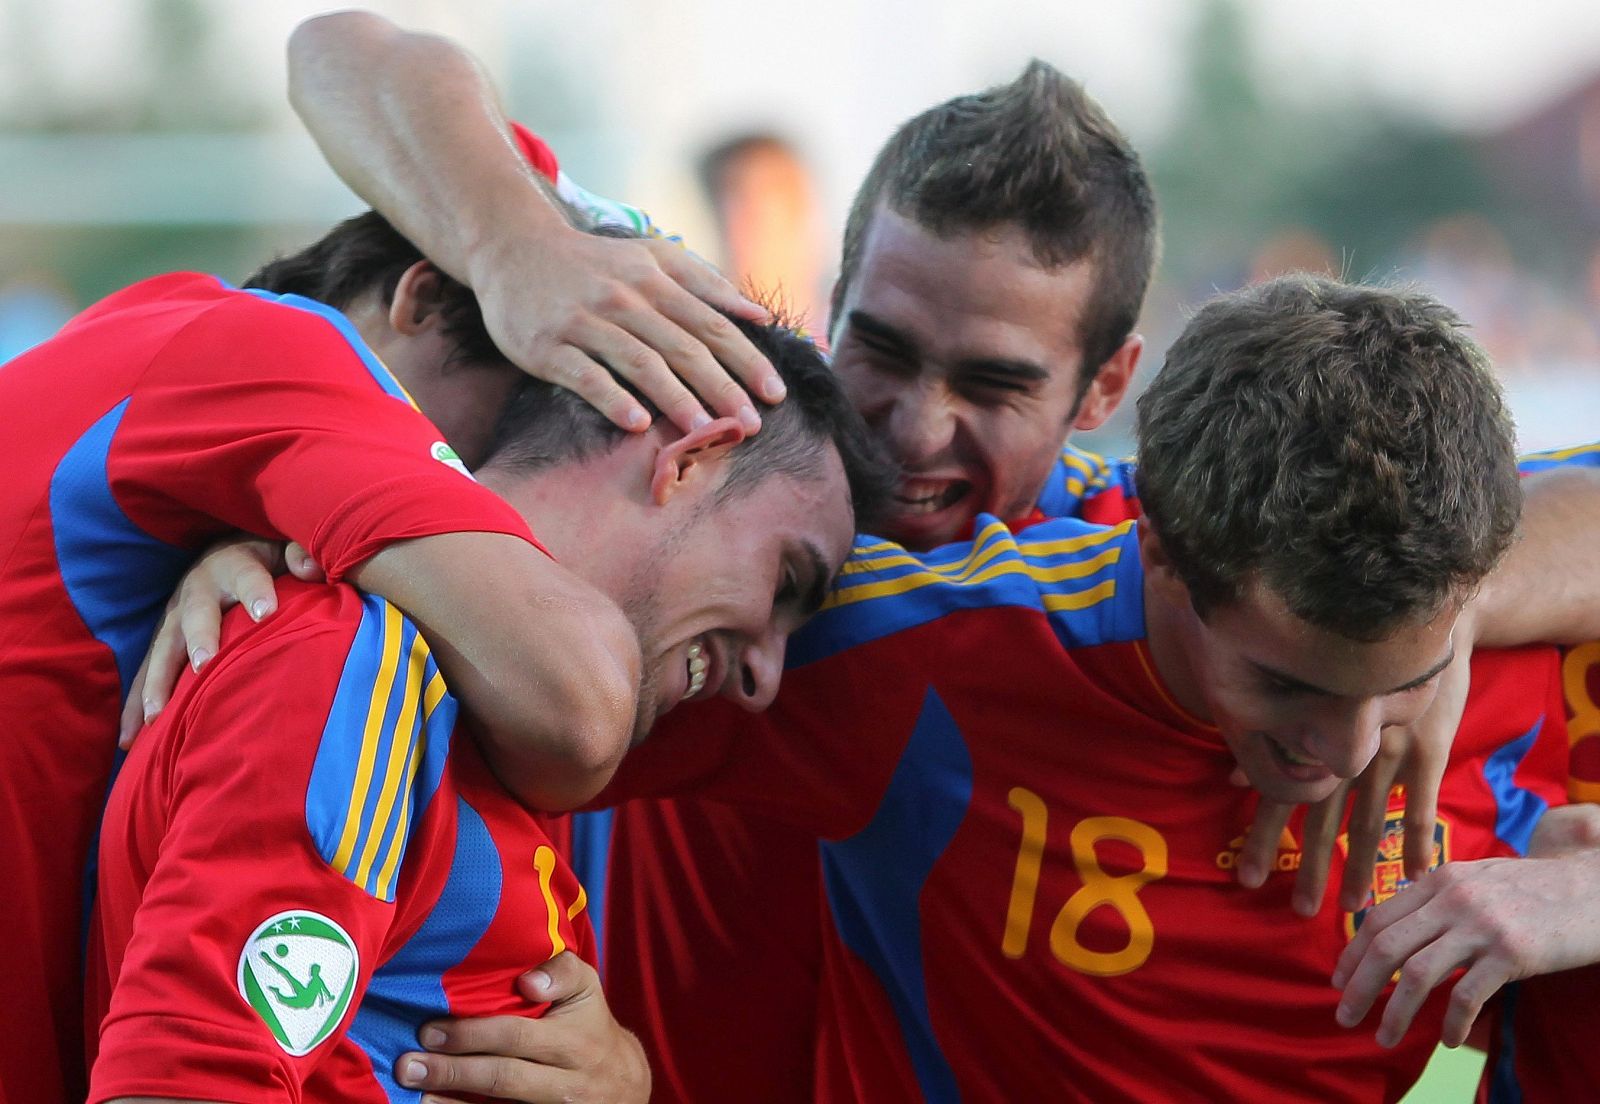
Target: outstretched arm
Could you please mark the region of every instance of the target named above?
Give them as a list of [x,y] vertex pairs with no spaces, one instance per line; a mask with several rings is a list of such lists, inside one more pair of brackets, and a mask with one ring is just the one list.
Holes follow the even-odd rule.
[[606,369],[622,374],[686,431],[709,419],[702,401],[717,414],[737,417],[753,432],[760,420],[745,388],[769,402],[783,398],[783,384],[771,366],[716,308],[764,320],[765,310],[744,298],[718,273],[672,242],[599,239],[573,228],[550,196],[549,186],[520,154],[487,78],[472,57],[446,38],[409,32],[370,12],[340,12],[310,19],[295,30],[288,45],[290,100],[338,175],[444,270],[475,289],[491,336],[509,358],[531,374],[575,390],[623,428],[643,430],[649,418]]

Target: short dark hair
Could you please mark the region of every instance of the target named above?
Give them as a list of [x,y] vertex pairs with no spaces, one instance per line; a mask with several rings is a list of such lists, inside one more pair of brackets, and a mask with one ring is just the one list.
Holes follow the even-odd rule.
[[[424,258],[420,250],[374,210],[340,222],[318,241],[296,253],[273,260],[248,277],[242,286],[284,294],[299,294],[343,311],[367,293],[376,292],[385,306],[391,302],[404,271]],[[505,358],[489,335],[473,290],[441,271],[440,295],[445,334],[454,340],[454,359],[486,363],[505,362]]]
[[[898,471],[849,401],[816,344],[780,322],[758,324],[729,315],[731,321],[771,363],[788,388],[784,401],[763,411],[763,429],[731,452],[727,478],[718,491],[717,501],[727,501],[755,488],[768,476],[780,474],[803,480],[819,478],[825,467],[819,446],[832,443],[842,460],[858,529],[871,530],[885,515]],[[545,381],[529,379],[512,399],[498,422],[487,465],[528,470],[579,460],[609,450],[629,436],[577,395]],[[618,380],[655,415],[652,404],[622,379]]]
[[[779,322],[760,325],[729,317],[771,363],[787,385],[787,399],[764,413],[762,431],[737,449],[719,496],[724,499],[748,490],[772,473],[815,479],[823,470],[818,444],[832,442],[843,463],[858,528],[870,531],[886,513],[897,471],[847,398],[815,344]],[[314,244],[296,254],[273,261],[251,276],[243,286],[303,295],[341,310],[373,290],[390,303],[403,273],[424,255],[377,212],[370,211],[341,223]],[[498,420],[489,462],[525,468],[578,459],[615,445],[627,435],[577,395],[559,386],[530,378],[522,383]],[[469,287],[440,272],[445,332],[455,340],[455,358],[482,363],[507,362],[486,331],[477,297]],[[592,226],[569,209],[565,212],[573,223],[601,237],[638,238],[636,231],[612,225]],[[622,377],[617,378],[656,417],[660,413]]]
[[1170,350],[1164,367],[1138,402],[1138,486],[1142,507],[1200,613],[1238,597],[1242,587],[1257,578],[1283,598],[1293,614],[1314,625],[1355,640],[1381,640],[1403,623],[1433,616],[1448,600],[1469,595],[1513,541],[1521,504],[1511,419],[1487,357],[1453,311],[1419,291],[1348,285],[1325,277],[1296,274],[1219,297],[1200,308]]
[[943,102],[903,124],[880,151],[851,206],[846,225],[840,274],[832,299],[833,324],[838,325],[848,289],[857,276],[870,227],[881,206],[942,237],[1016,224],[1026,233],[1038,264],[1053,269],[1087,258],[1095,265],[1093,291],[1078,324],[1083,363],[1080,395],[1135,326],[1157,254],[1156,202],[1136,151],[1081,86],[1048,64],[1034,58],[1013,82]]

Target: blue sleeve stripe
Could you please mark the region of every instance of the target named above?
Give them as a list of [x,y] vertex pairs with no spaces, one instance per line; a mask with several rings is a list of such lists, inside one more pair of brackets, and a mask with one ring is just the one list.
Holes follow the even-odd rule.
[[330,323],[346,341],[384,392],[418,409],[416,402],[366,343],[348,317],[336,309],[306,297],[294,294],[281,295],[260,289],[244,289],[246,293],[269,302],[310,313]]
[[307,799],[308,826],[321,854],[334,869],[375,897],[393,901],[395,881],[412,828],[438,786],[457,711],[423,637],[396,608],[377,596],[365,596],[362,621],[354,638],[319,747]]
[[1561,467],[1600,467],[1600,442],[1568,448],[1532,453],[1519,458],[1519,470],[1524,475]]
[[1138,638],[1143,634],[1142,577],[1133,522],[1107,529],[1067,518],[1035,525],[1016,538],[999,523],[985,524],[977,541],[957,547],[965,553],[939,571],[911,553],[895,553],[893,567],[862,571],[859,581],[835,591],[816,618],[790,640],[789,665],[793,668],[928,622],[957,610],[1016,605],[1049,614],[1057,634],[1068,647]]
[[[109,649],[116,664],[122,695],[126,698],[165,604],[194,558],[194,551],[165,543],[141,530],[123,511],[111,487],[108,468],[110,452],[130,400],[124,399],[99,418],[63,455],[51,477],[47,496],[56,560],[69,600],[91,635]],[[106,756],[112,753],[111,731],[107,728]]]
[[1547,809],[1548,803],[1537,795],[1517,785],[1514,780],[1515,773],[1536,741],[1543,725],[1542,717],[1526,734],[1496,750],[1484,764],[1483,773],[1496,805],[1495,836],[1516,853],[1525,856],[1535,827]]

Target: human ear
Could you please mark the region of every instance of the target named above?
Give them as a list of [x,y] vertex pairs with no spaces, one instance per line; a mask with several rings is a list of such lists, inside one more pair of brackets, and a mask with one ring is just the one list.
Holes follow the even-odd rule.
[[1141,335],[1132,334],[1100,365],[1079,406],[1072,426],[1078,430],[1093,430],[1104,424],[1126,396],[1144,347],[1144,341]]
[[1140,557],[1144,573],[1151,586],[1164,601],[1179,608],[1187,608],[1191,605],[1188,587],[1179,576],[1163,545],[1156,529],[1146,518],[1137,523]]
[[730,417],[721,417],[663,445],[657,453],[651,487],[653,499],[657,505],[664,505],[677,492],[691,483],[700,482],[716,473],[729,450],[744,440],[746,433],[738,421]]
[[388,316],[391,327],[398,332],[407,336],[414,336],[441,320],[443,282],[439,271],[428,260],[419,260],[406,269],[400,278],[389,306]]

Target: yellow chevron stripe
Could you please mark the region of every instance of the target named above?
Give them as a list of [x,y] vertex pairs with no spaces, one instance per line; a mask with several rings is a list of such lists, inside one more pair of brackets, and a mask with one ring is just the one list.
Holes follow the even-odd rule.
[[[1042,583],[1050,583],[1089,576],[1120,559],[1121,548],[1107,550],[1092,559],[1046,568],[1018,560],[1009,560],[990,566],[964,581],[969,585],[977,585],[1009,574],[1025,574]],[[927,574],[911,574],[875,584],[863,585],[844,592],[838,592],[830,599],[825,608],[837,607],[877,598],[889,597],[951,581]],[[1073,596],[1044,596],[1046,603],[1052,597],[1065,599]]]
[[541,845],[536,850],[534,862],[539,878],[539,884],[547,910],[548,933],[551,943],[551,956],[561,953],[567,947],[559,931],[560,909],[554,897],[551,882],[556,863],[555,853],[549,846]]
[[972,570],[974,561],[981,557],[983,563],[1004,545],[993,544],[994,538],[1009,533],[1003,523],[995,522],[986,527],[975,537],[971,551],[965,558],[948,564],[932,565],[914,557],[900,546],[892,544],[881,546],[885,550],[891,550],[888,555],[872,559],[853,559],[844,565],[840,573],[841,579],[846,575],[873,571],[892,566],[916,565],[925,571],[948,576],[958,577]]
[[381,644],[382,658],[369,702],[357,770],[340,840],[331,865],[348,877],[350,863],[361,826],[361,813],[366,801],[384,717],[399,661],[400,617],[396,608],[385,602]]
[[414,633],[401,691],[400,708],[392,731],[388,760],[374,814],[353,880],[359,885],[365,885],[377,856],[384,832],[401,794],[400,784],[414,749],[422,738],[420,733],[414,734],[420,700],[420,686],[429,654],[428,648],[420,633]]
[[1066,465],[1080,472],[1087,478],[1091,478],[1097,473],[1095,467],[1089,460],[1073,451],[1063,451],[1060,455],[1061,461]]
[[[883,589],[907,579],[916,580],[922,585],[931,585],[938,582],[975,583],[992,576],[977,577],[977,571],[1010,547],[1006,542],[997,541],[980,548],[975,547],[973,555],[954,564],[931,567],[907,553],[881,557],[872,563],[877,567],[916,566],[923,570],[892,580],[874,583],[863,581],[842,590],[836,589],[823,608],[847,604],[877,595],[902,593],[915,587],[907,586],[892,590]],[[1040,557],[1067,554],[1119,540],[1132,528],[1134,522],[1128,521],[1111,528],[1067,538],[1018,542],[1014,547],[1023,555]],[[1004,529],[1002,524],[985,529],[985,535]],[[871,589],[873,593],[857,593]],[[1038,568],[1047,572],[1055,569]]]
[[569,921],[574,920],[577,915],[584,910],[587,904],[587,898],[586,891],[580,884],[577,897],[567,910],[567,917]]
[[1043,596],[1043,605],[1047,613],[1075,611],[1091,607],[1115,595],[1115,581],[1109,579],[1085,590],[1068,594],[1048,594]]
[[1552,461],[1563,460],[1575,456],[1600,450],[1600,443],[1591,443],[1591,444],[1576,446],[1565,449],[1532,453],[1520,458],[1523,461],[1547,460]]
[[423,699],[424,715],[425,719],[431,719],[434,711],[446,695],[448,691],[442,673],[436,670],[424,691]]
[[378,874],[377,896],[385,900],[392,900],[396,872],[406,847],[409,830],[409,822],[413,813],[412,788],[421,759],[428,746],[428,734],[425,728],[412,743],[401,788],[402,800],[397,826]]

